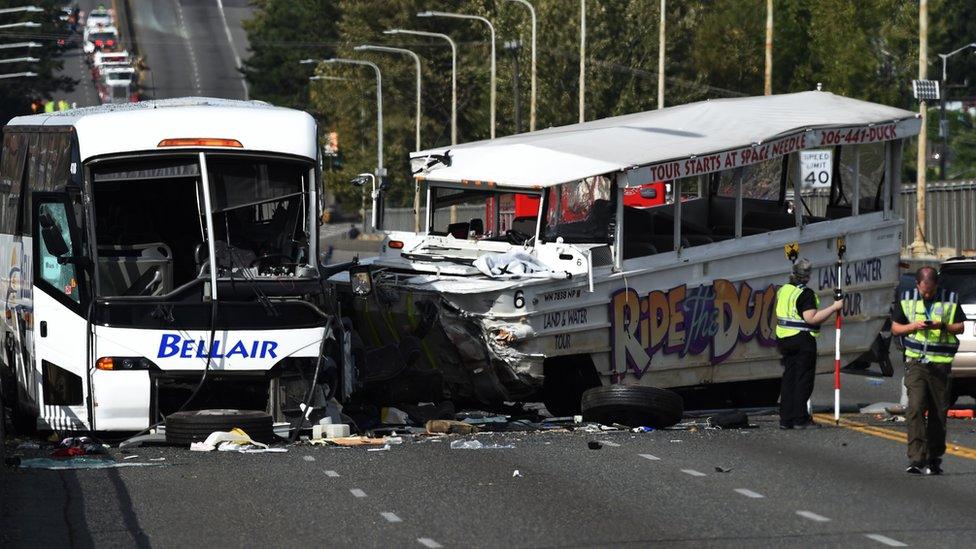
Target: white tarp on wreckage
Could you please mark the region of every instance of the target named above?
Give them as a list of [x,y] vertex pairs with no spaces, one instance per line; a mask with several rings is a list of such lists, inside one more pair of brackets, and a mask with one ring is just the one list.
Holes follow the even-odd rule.
[[[711,100],[646,112],[620,116],[483,141],[412,153],[413,168],[419,177],[440,181],[463,183],[474,182],[524,188],[545,187],[592,176],[634,169],[633,185],[692,176],[753,164],[805,149],[886,141],[916,135],[921,123],[915,112],[817,91],[781,95]],[[450,165],[430,159],[449,151]]]

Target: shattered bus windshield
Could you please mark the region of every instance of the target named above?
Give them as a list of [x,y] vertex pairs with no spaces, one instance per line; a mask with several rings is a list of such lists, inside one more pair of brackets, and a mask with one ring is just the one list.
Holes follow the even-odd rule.
[[[99,290],[101,296],[161,296],[209,274],[209,258],[200,165],[196,156],[145,158],[96,165],[93,171],[95,230],[99,260]],[[214,242],[219,277],[248,279],[258,277],[295,276],[297,266],[309,263],[309,217],[303,191],[308,188],[310,166],[300,162],[208,155],[207,160],[215,237]]]

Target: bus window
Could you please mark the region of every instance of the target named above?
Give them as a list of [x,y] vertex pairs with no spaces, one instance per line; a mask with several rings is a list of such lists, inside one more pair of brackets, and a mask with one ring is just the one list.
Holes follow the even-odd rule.
[[39,205],[36,223],[39,260],[39,278],[65,295],[76,303],[80,303],[75,267],[75,263],[62,263],[58,261],[60,257],[71,255],[72,241],[69,229],[69,222],[65,206],[62,202],[47,202]]

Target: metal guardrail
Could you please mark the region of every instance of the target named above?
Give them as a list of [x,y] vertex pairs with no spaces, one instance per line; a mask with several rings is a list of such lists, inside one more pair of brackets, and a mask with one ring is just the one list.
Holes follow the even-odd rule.
[[[957,255],[967,252],[976,253],[976,180],[930,182],[927,186],[926,205],[926,225],[924,229],[926,241],[937,249],[942,248],[954,249]],[[902,218],[906,220],[902,246],[907,248],[914,239],[915,225],[916,185],[903,185],[898,206]],[[386,212],[386,229],[413,231],[413,210],[409,208],[389,208]],[[818,191],[810,194],[804,193],[804,199],[814,215],[822,215],[826,208],[827,192]],[[459,206],[457,214],[458,221],[484,216],[484,206]],[[423,208],[421,212],[422,220],[427,214]],[[438,223],[446,224],[447,220],[438,219]]]

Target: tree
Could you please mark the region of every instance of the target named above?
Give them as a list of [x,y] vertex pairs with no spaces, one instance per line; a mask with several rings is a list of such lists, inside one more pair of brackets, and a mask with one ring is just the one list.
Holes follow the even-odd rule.
[[[0,50],[0,58],[26,57],[31,56],[40,59],[38,63],[10,64],[1,65],[0,73],[35,72],[37,77],[0,79],[0,123],[6,124],[12,117],[31,113],[31,102],[38,99],[52,99],[58,91],[71,91],[78,82],[57,74],[63,66],[56,44],[58,38],[65,38],[69,35],[59,20],[61,2],[54,0],[38,0],[30,3],[44,9],[44,13],[19,13],[0,16],[0,23],[4,24],[25,21],[32,21],[42,24],[40,28],[9,29],[2,32],[2,43],[26,42],[31,41],[42,44],[40,48],[19,50],[11,49]],[[0,0],[0,8],[24,6],[25,2],[17,0]]]
[[252,53],[244,63],[243,70],[249,84],[252,97],[280,106],[303,108],[308,108],[308,71],[299,66],[300,59],[330,57],[334,54],[337,37],[336,23],[340,15],[335,2],[331,0],[253,0],[254,16],[244,23]]

